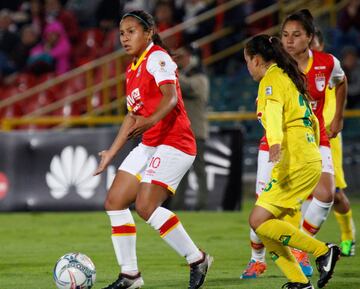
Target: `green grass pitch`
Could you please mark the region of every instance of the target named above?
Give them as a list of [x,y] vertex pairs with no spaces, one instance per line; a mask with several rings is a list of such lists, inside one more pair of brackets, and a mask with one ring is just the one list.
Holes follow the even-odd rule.
[[[93,288],[98,289],[113,281],[118,273],[118,268],[111,244],[109,221],[105,213],[101,212],[88,212],[84,213],[0,213],[0,289],[50,289],[55,287],[52,277],[52,269],[57,259],[62,255],[68,252],[77,251],[87,254],[94,261],[97,271],[97,282]],[[239,212],[178,212],[181,221],[197,245],[213,255],[215,259],[214,263],[210,270],[206,283],[202,288],[223,289],[239,288],[254,289],[279,289],[287,281],[268,257],[268,270],[264,276],[255,280],[240,280],[239,276],[249,259],[250,253],[248,236],[249,232],[247,221],[249,211],[252,206],[252,200],[244,203],[244,209]],[[136,216],[139,266],[145,281],[144,289],[174,289],[187,288],[189,269],[184,260],[179,256],[159,237],[157,233]],[[331,289],[360,289],[360,249],[358,255],[350,258],[341,258],[336,268],[334,276],[326,288]],[[332,213],[318,235],[319,239],[330,242],[339,242],[339,229]],[[360,223],[360,200],[352,200],[352,206],[355,222]],[[318,276],[316,272],[312,279],[314,286]]]

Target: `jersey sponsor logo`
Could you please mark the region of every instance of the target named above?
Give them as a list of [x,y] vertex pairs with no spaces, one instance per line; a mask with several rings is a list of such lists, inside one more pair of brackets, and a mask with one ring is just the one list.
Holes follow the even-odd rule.
[[140,93],[139,88],[135,88],[127,97],[127,104],[128,110],[133,112],[135,113],[140,110],[143,106],[143,102],[141,101],[141,97]]
[[89,199],[95,195],[95,190],[101,181],[100,176],[93,176],[93,173],[96,169],[98,164],[95,156],[89,155],[85,148],[81,146],[74,147],[70,146],[66,146],[62,151],[60,155],[55,155],[52,159],[50,165],[50,170],[46,175],[46,182],[50,190],[51,196],[56,199],[60,199],[73,192],[77,194],[84,199]]
[[326,84],[326,79],[324,74],[318,74],[316,75],[315,76],[315,81],[316,89],[321,92],[324,91]]
[[272,86],[267,86],[265,89],[265,95],[268,96],[272,95]]
[[317,70],[322,70],[326,69],[326,66],[315,66],[314,69]]

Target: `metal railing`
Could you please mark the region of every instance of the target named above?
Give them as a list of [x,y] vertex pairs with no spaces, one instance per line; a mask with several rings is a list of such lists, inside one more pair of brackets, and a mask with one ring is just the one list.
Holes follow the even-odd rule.
[[[124,74],[120,70],[124,67],[125,55],[123,50],[119,50],[86,64],[56,78],[49,80],[22,93],[13,96],[0,102],[0,109],[14,104],[55,86],[64,84],[68,81],[80,76],[85,79],[85,89],[79,91],[66,97],[36,110],[20,118],[4,118],[2,121],[2,129],[6,130],[10,130],[19,125],[30,124],[43,125],[47,124],[51,125],[56,124],[65,127],[75,125],[89,125],[117,123],[123,118],[124,112]],[[279,0],[278,2],[245,18],[245,23],[250,24],[258,20],[278,12],[279,17],[294,10],[298,9],[305,4],[309,7],[310,4],[316,10],[312,10],[314,16],[318,16],[331,13],[332,15],[347,4],[350,0],[343,0],[335,4],[334,0],[330,1],[328,5],[324,6],[317,5],[317,1],[292,1],[286,4],[284,0]],[[161,33],[161,38],[166,38],[187,28],[213,17],[218,13],[226,11],[245,2],[245,0],[232,0],[221,5],[198,16],[173,27]],[[63,107],[68,104],[76,102],[85,98],[87,105],[86,113],[80,116],[74,117],[44,116]],[[204,60],[205,65],[210,65],[238,52],[241,50],[248,39],[243,40],[243,41],[212,55]],[[209,114],[209,120],[226,121],[236,121],[248,119],[253,119],[253,112],[241,113],[226,113],[222,112]],[[195,41],[195,44],[200,47],[222,38],[234,32],[234,27],[224,27],[223,29]],[[100,91],[103,93],[103,106],[94,108],[91,103],[93,95]],[[94,78],[94,73],[99,69],[101,70],[103,82],[95,83]],[[279,25],[265,30],[264,33],[273,34],[278,33]],[[116,98],[111,100],[110,87],[116,87]],[[111,76],[110,67],[111,63],[115,65],[115,74]],[[120,116],[111,116],[111,112],[116,108]]]

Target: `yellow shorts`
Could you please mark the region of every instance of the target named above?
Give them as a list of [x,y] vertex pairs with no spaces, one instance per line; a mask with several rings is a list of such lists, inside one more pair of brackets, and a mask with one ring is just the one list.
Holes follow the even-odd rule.
[[338,134],[336,138],[334,138],[330,139],[331,150],[334,168],[335,176],[335,181],[336,187],[341,189],[345,189],[347,186],[344,175],[343,166],[343,159],[342,142],[342,138],[341,134]]
[[264,208],[273,214],[275,217],[280,218],[287,214],[293,215],[296,211],[300,210],[302,202],[312,193],[319,181],[321,173],[321,161],[316,161],[303,165],[290,168],[285,171],[283,167],[275,166],[271,175],[271,179],[267,186],[257,200],[256,205]]

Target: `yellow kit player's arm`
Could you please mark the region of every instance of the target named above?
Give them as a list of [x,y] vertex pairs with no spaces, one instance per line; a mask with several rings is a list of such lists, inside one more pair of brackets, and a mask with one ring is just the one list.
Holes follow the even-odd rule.
[[280,161],[281,143],[283,139],[283,108],[282,104],[275,100],[270,99],[266,101],[265,112],[266,118],[267,120],[266,125],[266,136],[268,141],[269,147],[269,161],[276,162]]

